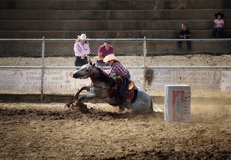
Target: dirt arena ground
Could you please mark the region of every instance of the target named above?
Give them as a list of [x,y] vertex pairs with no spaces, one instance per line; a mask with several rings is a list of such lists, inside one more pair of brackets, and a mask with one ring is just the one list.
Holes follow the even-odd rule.
[[[118,113],[116,108],[103,103],[85,103],[87,110],[83,110],[77,107],[73,109],[64,108],[65,103],[43,102],[44,103],[14,102],[9,103],[5,102],[0,102],[0,159],[163,159],[231,159],[231,106],[204,106],[191,106],[191,118],[189,122],[164,122],[164,112],[157,112],[150,114],[143,115],[135,114],[128,110],[124,113]],[[161,110],[162,106],[155,106],[155,109]]]
[[[82,110],[77,107],[73,110],[64,107],[66,102],[51,102],[47,101],[43,102],[10,102],[0,101],[0,159],[76,159],[135,159],[150,159],[171,160],[175,159],[179,160],[192,159],[231,159],[231,106],[223,104],[219,105],[195,104],[191,105],[191,117],[189,122],[164,122],[163,105],[158,104],[154,104],[155,112],[151,114],[141,115],[135,114],[128,110],[124,113],[117,113],[118,108],[112,107],[104,103],[97,103],[91,102],[85,103],[87,106],[87,110]],[[147,65],[168,66],[180,65],[225,66],[230,66],[231,59],[231,55],[214,56],[204,55],[188,55],[186,56],[162,56],[152,57],[148,59]],[[28,58],[18,57],[13,59],[9,58],[0,58],[0,65],[18,65],[20,66],[41,65],[41,59],[37,58]],[[74,57],[66,58],[51,58],[45,60],[46,65],[73,65],[74,61]],[[125,65],[143,65],[139,58],[130,57],[130,61]],[[125,58],[120,61],[125,64]]]

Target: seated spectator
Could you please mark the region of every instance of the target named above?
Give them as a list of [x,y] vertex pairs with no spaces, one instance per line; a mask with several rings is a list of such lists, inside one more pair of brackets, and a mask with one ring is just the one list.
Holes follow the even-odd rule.
[[[187,25],[186,24],[182,24],[182,28],[179,35],[180,39],[189,39],[191,35],[191,33],[189,29],[187,29]],[[186,41],[187,43],[187,48],[190,52],[191,48],[191,41]],[[182,42],[184,41],[178,41],[178,49],[181,50],[182,48]]]
[[114,54],[114,49],[111,45],[111,42],[108,40],[106,40],[103,45],[101,45],[98,49],[97,64],[97,66],[109,66],[109,64],[104,63],[104,57],[108,56],[106,55]]
[[223,18],[223,14],[221,12],[217,12],[219,13],[215,14],[216,20],[215,18],[214,23],[213,38],[217,37],[216,36],[216,32],[218,31],[219,33],[219,37],[222,38],[223,36],[224,24],[224,20],[221,18]]

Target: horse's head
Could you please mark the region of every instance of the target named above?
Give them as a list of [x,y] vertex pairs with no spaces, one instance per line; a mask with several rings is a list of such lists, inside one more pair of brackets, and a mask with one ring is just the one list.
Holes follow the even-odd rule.
[[95,64],[89,63],[84,65],[80,68],[81,69],[75,71],[75,72],[71,74],[72,77],[78,79],[76,78],[85,79],[91,76],[92,73],[95,66]]

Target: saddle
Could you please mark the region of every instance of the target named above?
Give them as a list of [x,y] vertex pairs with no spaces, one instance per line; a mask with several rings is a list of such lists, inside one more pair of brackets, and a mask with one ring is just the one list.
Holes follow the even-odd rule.
[[135,91],[137,96],[137,89],[134,82],[132,81],[130,81],[128,85],[128,87],[125,94],[126,98],[126,101],[130,102],[134,99],[135,95]]
[[[137,87],[136,87],[134,82],[130,80],[128,86],[126,90],[125,97],[126,97],[126,101],[132,103],[136,100],[138,91]],[[121,79],[116,79],[115,82],[115,86],[110,89],[109,88],[109,93],[110,97],[116,96],[114,97],[118,98],[118,94],[120,89],[121,83],[122,82]]]

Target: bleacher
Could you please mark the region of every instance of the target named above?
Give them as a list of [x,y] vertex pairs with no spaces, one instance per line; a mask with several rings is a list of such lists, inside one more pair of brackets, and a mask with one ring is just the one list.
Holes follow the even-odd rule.
[[82,33],[86,33],[89,38],[142,38],[145,36],[148,38],[169,38],[171,39],[178,38],[178,34],[181,28],[181,24],[184,23],[188,24],[188,29],[190,29],[192,33],[192,38],[196,39],[207,38],[212,38],[213,22],[215,18],[214,14],[221,11],[224,15],[225,27],[224,34],[224,38],[231,38],[231,0],[38,0],[0,0],[0,38],[42,38],[43,36],[46,38],[74,38]]

